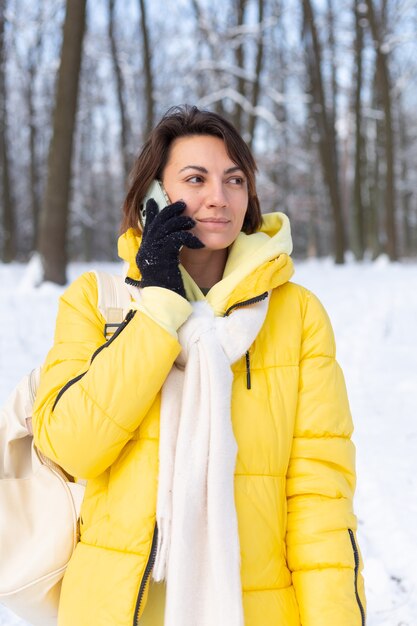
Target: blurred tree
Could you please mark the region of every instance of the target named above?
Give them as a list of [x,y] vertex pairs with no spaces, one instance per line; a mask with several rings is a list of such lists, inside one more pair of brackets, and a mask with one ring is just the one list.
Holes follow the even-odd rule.
[[354,182],[352,216],[352,227],[351,231],[352,241],[352,249],[357,260],[362,260],[364,256],[365,246],[365,234],[363,192],[364,164],[364,154],[362,120],[362,101],[363,79],[363,53],[364,43],[362,17],[361,5],[360,0],[354,0],[353,5],[353,10],[355,25],[354,56],[355,79],[354,92],[355,141],[354,168]]
[[29,133],[29,167],[30,191],[31,209],[33,222],[32,249],[36,249],[38,240],[39,222],[41,207],[41,195],[40,162],[38,151],[39,131],[36,120],[35,89],[36,76],[40,66],[40,59],[42,51],[43,35],[43,19],[42,14],[43,4],[38,7],[38,14],[36,22],[37,26],[33,42],[29,46],[27,57],[27,66],[28,78],[24,87],[24,95],[26,99],[27,106]]
[[383,122],[382,116],[379,115],[380,105],[380,101],[379,92],[376,86],[376,81],[374,80],[372,86],[371,116],[367,121],[366,152],[366,177],[367,181],[369,198],[366,219],[366,248],[370,250],[371,257],[374,261],[382,252],[380,233],[380,221],[381,205],[383,204],[385,195],[383,171],[384,166],[382,157],[384,150],[383,134],[381,130]]
[[[265,50],[263,57],[267,87],[263,84],[259,94],[262,98],[265,91],[271,100],[271,109],[280,126],[279,132],[269,134],[274,152],[280,156],[278,163],[276,157],[270,163],[267,171],[272,183],[270,192],[267,197],[266,209],[273,211],[278,207],[289,215],[291,220],[291,178],[290,174],[291,142],[290,138],[292,121],[288,109],[288,86],[289,76],[294,76],[291,60],[291,53],[284,21],[284,0],[275,0],[273,10],[276,23],[270,30],[270,41],[264,41],[263,46]],[[253,133],[251,147],[253,147]],[[271,66],[266,65],[268,60]]]
[[385,211],[385,225],[386,247],[390,260],[394,261],[398,258],[396,225],[395,216],[395,146],[393,129],[392,100],[391,92],[392,88],[388,63],[389,48],[384,39],[382,28],[382,14],[386,12],[386,3],[382,3],[381,17],[377,16],[374,6],[373,0],[366,0],[367,15],[376,53],[376,78],[382,102],[384,117],[385,156],[386,166]]
[[413,246],[413,232],[415,229],[412,218],[412,211],[411,204],[413,193],[410,178],[410,171],[409,152],[412,141],[410,132],[407,126],[408,118],[403,104],[401,95],[399,95],[397,106],[398,110],[399,132],[400,164],[400,172],[399,170],[401,189],[402,229],[403,247],[405,256],[411,255]]
[[330,71],[330,85],[329,87],[330,95],[329,99],[331,104],[328,108],[329,121],[332,127],[335,128],[337,117],[338,86],[337,81],[337,66],[335,22],[334,0],[327,0],[326,14],[327,22],[327,31]]
[[302,0],[303,16],[302,32],[305,51],[305,56],[312,102],[310,107],[318,136],[318,142],[324,179],[328,190],[333,219],[334,239],[333,243],[336,263],[343,263],[346,243],[345,238],[345,229],[342,211],[339,182],[338,154],[335,124],[335,111],[327,105],[324,84],[321,44],[318,36],[312,3],[308,0]]
[[[163,110],[176,103],[191,102],[236,119],[247,142],[251,145],[259,165],[258,190],[263,210],[283,210],[290,213],[296,254],[328,255],[335,249],[337,214],[334,207],[340,205],[342,230],[349,224],[349,244],[359,260],[366,251],[376,258],[393,240],[388,227],[389,179],[395,172],[397,205],[392,210],[398,256],[417,254],[417,134],[413,106],[417,84],[416,6],[407,0],[371,0],[388,74],[390,106],[383,102],[386,85],[382,79],[366,0],[187,0],[192,10],[184,12],[184,2],[171,4],[168,13],[147,0],[116,4],[118,0],[99,0],[90,7],[79,86],[80,92],[72,162],[72,184],[67,235],[70,258],[110,259],[114,252],[129,157]],[[14,258],[27,259],[33,247],[42,195],[46,199],[47,156],[53,129],[51,121],[54,98],[54,77],[59,66],[65,0],[0,0],[7,4],[6,47],[3,51],[3,96],[7,95],[6,128],[2,117],[1,160],[7,156],[6,167],[0,170],[1,252],[5,241],[4,207],[8,196],[15,209],[8,212],[16,223]],[[392,155],[389,160],[389,111],[391,115]],[[49,227],[59,212],[55,204]],[[65,188],[54,174],[55,187]],[[54,167],[63,162],[59,156],[54,158]]]
[[256,51],[255,72],[254,79],[251,91],[251,112],[249,117],[247,133],[249,146],[253,149],[256,125],[258,118],[256,111],[261,95],[261,77],[263,73],[264,49],[264,30],[263,25],[265,0],[258,0],[257,5],[257,10],[258,32],[256,44]]
[[7,84],[6,81],[6,62],[5,25],[6,19],[5,15],[7,5],[6,0],[0,0],[0,157],[1,179],[2,219],[2,235],[1,258],[3,262],[9,263],[15,258],[15,207],[11,188],[10,171],[10,162],[8,138]]
[[140,12],[140,27],[142,40],[143,56],[143,66],[145,78],[145,91],[144,95],[146,103],[146,115],[144,127],[145,133],[147,136],[153,128],[155,115],[154,80],[152,65],[152,57],[150,37],[148,26],[147,10],[145,0],[139,0]]
[[[245,12],[248,4],[248,0],[233,0],[232,7],[234,6],[234,15],[235,37],[234,47],[235,57],[235,65],[238,70],[236,90],[240,96],[245,97],[245,89],[246,83],[244,70],[245,66],[245,51],[244,40],[240,33],[245,21]],[[236,102],[234,107],[233,122],[240,133],[244,132],[242,120],[243,110],[240,103]]]
[[113,64],[113,68],[116,79],[117,95],[117,99],[120,117],[120,147],[122,156],[125,179],[127,179],[132,163],[129,147],[130,128],[125,101],[125,90],[122,69],[118,57],[117,43],[116,39],[114,26],[115,20],[114,21],[115,0],[108,0],[108,8],[109,12],[108,25],[108,33],[110,42],[111,56]]
[[53,117],[53,133],[49,153],[46,191],[40,219],[39,248],[43,268],[44,280],[62,284],[66,284],[67,244],[67,231],[71,173],[71,162],[74,130],[77,106],[78,84],[82,53],[82,44],[85,27],[86,0],[67,0],[63,34],[61,59],[58,75],[55,107]]
[[[237,72],[233,65],[228,64],[224,54],[220,50],[220,41],[226,39],[225,33],[221,32],[214,6],[209,8],[203,7],[201,0],[190,0],[196,21],[197,29],[197,38],[196,45],[200,59],[198,65],[194,70],[197,86],[198,100],[202,102],[204,106],[210,106],[219,114],[227,117],[228,113],[225,104],[225,91],[227,83],[233,84]],[[230,73],[229,81],[225,80],[225,65]],[[226,51],[231,52],[229,44]]]
[[[267,0],[231,0],[226,10],[219,13],[214,5],[208,6],[201,0],[191,0],[198,26],[199,38],[196,46],[205,46],[207,54],[193,70],[201,83],[199,97],[201,105],[214,107],[217,112],[228,117],[243,136],[252,149],[253,148],[257,125],[261,118],[267,119],[276,129],[278,125],[275,115],[264,107],[258,107],[264,95],[261,86],[264,69],[266,31],[271,28],[272,19],[269,24],[265,19],[265,9],[268,5]],[[201,93],[201,84],[204,84],[204,93]]]

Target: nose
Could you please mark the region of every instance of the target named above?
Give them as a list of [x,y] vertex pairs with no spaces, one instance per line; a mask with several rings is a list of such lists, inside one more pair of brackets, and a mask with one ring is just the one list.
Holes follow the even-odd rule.
[[224,188],[223,181],[219,180],[220,181],[212,181],[208,191],[207,203],[209,207],[218,208],[223,208],[228,206],[228,201],[226,192]]

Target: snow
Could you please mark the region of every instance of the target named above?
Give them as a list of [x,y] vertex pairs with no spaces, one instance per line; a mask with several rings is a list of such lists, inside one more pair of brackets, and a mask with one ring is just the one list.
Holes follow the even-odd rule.
[[336,267],[329,263],[312,262],[300,265],[297,272],[297,281],[311,289],[320,297],[332,320],[338,347],[338,359],[344,369],[355,425],[358,484],[355,504],[359,522],[358,536],[364,560],[368,607],[368,626],[416,626],[417,622],[417,467],[417,265],[390,264],[383,258],[374,264],[350,264],[345,267]]
[[[357,447],[358,482],[355,505],[359,521],[358,536],[364,560],[368,607],[367,626],[417,626],[417,382],[417,264],[391,264],[383,257],[376,262],[336,266],[329,260],[297,263],[294,280],[315,292],[323,302],[333,323],[338,349],[338,357],[345,374],[355,425],[354,439]],[[5,399],[20,377],[34,366],[42,362],[52,341],[58,298],[63,289],[49,284],[34,289],[38,274],[35,260],[28,266],[14,264],[0,268],[0,404]],[[0,608],[0,626],[22,626],[23,622],[14,617],[5,609]],[[77,263],[70,266],[70,279],[89,268]],[[100,264],[101,269],[118,272],[119,265]]]

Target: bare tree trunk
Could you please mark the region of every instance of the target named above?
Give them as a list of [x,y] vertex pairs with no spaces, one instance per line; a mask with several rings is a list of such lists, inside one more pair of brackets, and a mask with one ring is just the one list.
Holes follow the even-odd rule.
[[[374,260],[381,254],[380,227],[380,207],[386,191],[381,189],[381,171],[380,156],[383,151],[383,143],[381,140],[381,122],[376,119],[371,122],[375,127],[368,127],[366,146],[367,150],[367,177],[369,181],[369,195],[366,225],[366,246],[371,252],[372,260]],[[379,108],[379,98],[377,90],[376,82],[374,79],[373,92],[373,102],[372,106],[375,111]]]
[[[308,258],[320,258],[322,255],[320,244],[319,230],[320,209],[322,212],[322,207],[317,206],[316,179],[313,166],[308,171],[307,177],[309,193],[308,212],[307,235],[307,240],[306,253]],[[308,154],[313,154],[313,149],[311,145],[311,140],[307,133],[306,141],[305,142]]]
[[368,19],[376,51],[376,63],[377,79],[381,95],[384,113],[385,145],[386,169],[386,208],[385,215],[386,247],[389,258],[393,261],[398,259],[396,226],[395,219],[395,198],[394,145],[392,111],[392,107],[391,84],[388,65],[387,52],[384,47],[380,24],[374,10],[374,6],[372,0],[366,0],[368,12]]
[[407,156],[407,152],[410,142],[410,138],[408,133],[405,114],[400,99],[399,106],[399,138],[401,149],[401,190],[402,218],[402,227],[404,247],[404,255],[409,257],[412,253],[413,237],[413,224],[411,216],[411,201],[413,193],[410,188],[409,173],[409,169]]
[[285,69],[288,65],[288,61],[287,56],[289,47],[286,35],[286,30],[283,18],[283,0],[276,0],[274,7],[274,12],[278,19],[277,24],[272,33],[273,39],[274,53],[277,59],[276,65],[276,75],[272,75],[272,79],[277,85],[277,90],[282,96],[282,101],[274,103],[274,115],[281,125],[280,134],[279,153],[282,154],[280,169],[273,165],[271,178],[276,187],[276,192],[282,199],[282,203],[285,211],[291,221],[291,207],[289,201],[291,194],[290,167],[289,166],[290,155],[289,122],[286,100],[287,94],[287,77]]
[[374,166],[373,181],[370,187],[370,205],[369,210],[368,235],[369,245],[372,260],[375,260],[381,253],[381,247],[379,235],[378,202],[381,194],[379,189],[380,167],[380,162],[379,155],[376,155]]
[[81,238],[82,244],[81,248],[84,261],[89,262],[95,258],[94,244],[96,235],[100,240],[102,235],[98,231],[97,211],[99,212],[101,220],[105,219],[104,214],[107,208],[106,204],[97,192],[97,184],[98,174],[94,169],[95,155],[98,149],[94,121],[94,107],[96,70],[95,65],[86,57],[83,63],[83,78],[81,94],[86,113],[80,117],[77,131],[78,145],[78,158],[73,165],[77,167],[78,181],[78,195],[80,199],[80,205],[76,207],[80,214],[82,231]]
[[85,27],[86,0],[67,0],[65,20],[63,30],[63,39],[60,66],[58,76],[55,107],[53,117],[53,134],[49,151],[47,180],[45,197],[40,220],[39,249],[42,261],[45,280],[61,284],[66,284],[67,245],[66,241],[69,206],[72,152],[77,105],[78,87],[82,53],[82,44]]
[[[209,28],[206,23],[205,18],[201,6],[200,0],[191,0],[191,5],[195,14],[196,19],[197,23],[197,27],[206,43],[209,45],[212,59],[216,59],[216,51],[210,39],[209,32]],[[231,117],[225,109],[222,99],[219,99],[213,104],[215,112],[227,118]]]
[[334,243],[335,263],[344,263],[345,241],[345,230],[341,204],[338,171],[338,157],[335,126],[332,122],[333,114],[329,113],[326,102],[322,72],[322,57],[321,48],[316,28],[313,10],[310,0],[302,0],[303,14],[303,35],[312,96],[314,102],[312,108],[319,136],[319,145],[325,183],[328,189],[333,218],[334,232]]
[[362,104],[361,100],[363,76],[362,62],[363,46],[363,29],[361,25],[361,14],[359,11],[359,0],[354,0],[355,32],[355,42],[354,46],[355,56],[356,77],[354,109],[355,115],[355,158],[353,204],[352,237],[352,249],[357,260],[363,260],[365,244],[363,195],[362,189],[363,185],[363,146],[362,123]]
[[38,137],[38,132],[35,120],[35,110],[33,92],[33,87],[34,67],[30,68],[29,82],[26,93],[29,117],[29,140],[30,168],[30,190],[32,214],[33,226],[32,249],[37,249],[39,226],[39,219],[41,208],[40,185],[40,179],[36,149]]
[[7,134],[8,125],[7,104],[6,75],[6,54],[4,38],[5,22],[6,0],[0,0],[0,159],[2,196],[1,196],[3,208],[2,213],[2,223],[3,237],[1,253],[1,260],[6,263],[11,262],[15,257],[16,250],[15,231],[15,208],[11,188],[9,154]]
[[125,179],[127,179],[131,166],[131,161],[129,151],[129,125],[125,103],[124,92],[124,82],[121,67],[118,58],[118,54],[116,40],[114,30],[114,14],[115,0],[108,0],[109,17],[108,22],[108,33],[110,44],[113,67],[116,79],[117,89],[117,98],[119,107],[120,121],[121,126],[120,145],[122,156]]
[[31,250],[37,249],[39,228],[39,220],[41,208],[40,172],[38,153],[37,155],[38,134],[38,130],[36,122],[36,116],[34,96],[34,87],[37,70],[39,66],[42,44],[42,38],[43,30],[41,26],[43,17],[39,14],[38,30],[35,44],[30,48],[29,52],[28,79],[25,91],[28,111],[29,139],[29,154],[30,156],[29,169],[31,205],[33,225],[32,245]]
[[151,48],[149,40],[149,32],[147,24],[147,16],[145,0],[139,0],[140,4],[141,19],[140,23],[143,46],[143,62],[145,77],[145,90],[146,110],[145,131],[147,136],[151,131],[154,124],[155,113],[154,90],[154,81],[152,69],[152,61]]
[[[252,92],[251,103],[253,110],[258,105],[260,90],[260,80],[262,71],[264,50],[264,34],[262,26],[264,15],[264,0],[258,0],[258,13],[259,31],[257,45],[257,52],[255,68],[255,81],[252,87]],[[257,114],[253,113],[249,116],[248,131],[248,144],[252,150],[256,126]]]
[[[244,44],[242,40],[241,34],[238,35],[240,41],[235,52],[235,56],[236,66],[243,71],[245,64],[245,57]],[[235,0],[236,6],[236,26],[242,26],[244,23],[245,15],[245,11],[247,4],[247,0]],[[243,111],[240,104],[236,103],[233,120],[235,126],[240,133],[243,133],[243,123],[242,119]],[[245,91],[246,81],[241,73],[238,78],[237,83],[237,92],[245,97]]]
[[334,127],[336,122],[337,100],[338,87],[337,84],[337,74],[336,51],[335,24],[333,0],[327,0],[327,10],[328,32],[328,44],[331,57],[330,59],[331,81],[331,109],[329,109],[329,116],[332,126]]

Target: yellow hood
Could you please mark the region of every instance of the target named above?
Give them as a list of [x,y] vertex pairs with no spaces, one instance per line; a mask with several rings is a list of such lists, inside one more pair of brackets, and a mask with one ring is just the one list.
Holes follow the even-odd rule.
[[[263,221],[260,231],[250,235],[241,232],[230,248],[222,280],[212,287],[206,297],[216,313],[220,315],[233,304],[261,294],[288,281],[293,273],[293,265],[290,256],[292,249],[292,243],[289,220],[285,214],[278,212],[263,215]],[[141,242],[141,236],[133,229],[129,229],[119,238],[118,247],[119,256],[128,264],[127,274],[131,279],[140,280],[140,273],[136,265],[136,255]],[[199,288],[185,269],[181,265],[181,269],[188,300],[199,300],[205,298]]]

